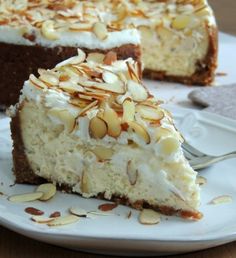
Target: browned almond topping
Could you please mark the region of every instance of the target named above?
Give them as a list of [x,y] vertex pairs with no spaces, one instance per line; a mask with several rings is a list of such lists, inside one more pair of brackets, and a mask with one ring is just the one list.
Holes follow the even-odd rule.
[[104,212],[109,211],[110,211],[117,207],[119,205],[115,203],[104,203],[106,204],[102,204],[98,206],[98,209],[102,211],[106,211]]
[[61,216],[61,213],[58,211],[53,212],[52,214],[50,214],[49,218],[56,218]]
[[97,139],[101,139],[107,134],[107,130],[108,130],[106,122],[102,119],[98,117],[95,117],[90,120],[89,127],[90,136],[93,138]]
[[110,51],[105,55],[103,62],[105,65],[110,65],[114,62],[117,61],[117,56],[116,52]]
[[44,212],[40,210],[33,207],[27,207],[26,209],[25,207],[25,212],[32,215],[38,215],[39,216],[44,214]]
[[132,215],[132,211],[130,210],[127,215],[127,219],[130,219]]

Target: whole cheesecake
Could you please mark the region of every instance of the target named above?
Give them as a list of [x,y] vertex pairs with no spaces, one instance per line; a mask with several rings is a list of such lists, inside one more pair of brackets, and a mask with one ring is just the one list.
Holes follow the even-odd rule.
[[14,171],[17,183],[23,183],[38,184],[44,181],[52,182],[64,190],[77,193],[87,198],[94,197],[115,200],[138,209],[148,207],[169,215],[175,214],[188,219],[200,219],[202,215],[198,210],[200,199],[200,190],[196,180],[197,173],[192,169],[183,154],[181,147],[182,137],[175,127],[170,113],[161,107],[161,102],[153,97],[144,85],[139,75],[139,64],[131,58],[124,60],[110,59],[109,53],[99,60],[96,53],[87,55],[82,50],[78,50],[78,55],[70,58],[58,64],[51,70],[38,69],[39,77],[35,77],[32,73],[24,85],[21,96],[18,104],[10,110],[12,119],[11,126],[14,150],[13,148]]
[[78,47],[83,49],[86,53],[95,52],[106,53],[110,51],[116,52],[119,59],[124,59],[131,57],[139,62],[142,50],[141,58],[144,70],[144,75],[148,78],[200,85],[208,85],[214,80],[214,74],[217,64],[217,29],[213,13],[206,0],[180,0],[156,1],[128,0],[124,1],[112,0],[97,0],[91,1],[73,0],[51,1],[53,0],[25,1],[13,2],[9,0],[3,0],[0,5],[0,42],[1,66],[0,75],[2,79],[0,83],[0,106],[7,106],[16,103],[22,84],[28,77],[30,73],[36,73],[38,68],[52,68],[59,62],[76,54]]

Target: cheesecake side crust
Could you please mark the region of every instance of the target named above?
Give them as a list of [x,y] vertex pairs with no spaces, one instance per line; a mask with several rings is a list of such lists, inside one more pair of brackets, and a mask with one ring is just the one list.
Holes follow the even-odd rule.
[[187,77],[181,76],[176,76],[168,75],[163,71],[156,71],[148,69],[144,69],[144,71],[143,76],[150,79],[165,81],[182,83],[188,85],[209,86],[214,80],[215,75],[215,71],[217,67],[218,45],[218,31],[217,27],[211,26],[206,25],[209,36],[209,44],[207,53],[204,59],[200,60],[197,61],[196,65],[196,69],[195,73],[191,76]]
[[[1,69],[0,72],[1,81],[0,82],[0,109],[4,109],[9,106],[15,104],[18,100],[24,81],[28,79],[31,73],[37,74],[38,68],[51,69],[58,63],[70,57],[77,55],[77,47],[60,47],[48,48],[37,45],[35,46],[28,46],[8,44],[4,43],[0,43],[0,53],[1,57],[0,62]],[[117,53],[117,58],[121,60],[131,57],[140,63],[141,50],[138,45],[128,44],[119,47],[105,50],[97,49],[91,49],[81,48],[86,54],[96,52],[103,53],[105,54],[110,51],[113,51]]]
[[[22,138],[21,127],[20,113],[22,107],[19,107],[15,116],[11,120],[11,131],[13,143],[13,149],[12,153],[13,159],[13,172],[15,176],[15,183],[23,184],[31,184],[36,185],[51,181],[49,181],[43,178],[36,175],[32,169],[28,160],[27,156],[25,152],[24,143]],[[177,215],[185,219],[198,220],[202,218],[202,213],[195,211],[180,210],[176,210],[171,207],[165,206],[151,205],[143,200],[139,200],[132,203],[127,197],[123,196],[118,196],[114,195],[109,199],[105,198],[104,193],[99,193],[95,198],[105,200],[112,201],[116,203],[131,207],[135,209],[140,210],[146,208],[155,210],[163,214],[168,216]],[[57,189],[69,193],[74,193],[71,186],[63,184],[64,185],[57,185]],[[79,195],[81,194],[75,193]]]

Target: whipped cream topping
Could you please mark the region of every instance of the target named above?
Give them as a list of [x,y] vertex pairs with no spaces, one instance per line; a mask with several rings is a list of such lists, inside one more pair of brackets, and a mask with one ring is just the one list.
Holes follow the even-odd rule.
[[[0,41],[2,42],[29,45],[39,44],[46,47],[63,46],[85,47],[91,49],[95,48],[106,49],[120,46],[124,44],[140,44],[140,40],[139,33],[134,29],[146,26],[151,28],[155,31],[159,27],[163,27],[173,31],[182,36],[189,33],[195,27],[206,22],[210,25],[215,24],[214,17],[212,11],[205,0],[193,1],[187,1],[170,0],[165,2],[147,1],[121,1],[118,3],[112,0],[100,1],[80,1],[76,0],[66,1],[53,1],[49,0],[31,1],[13,1],[9,0],[1,3],[0,12]],[[105,33],[104,38],[93,30],[96,23],[101,23],[105,25]]]

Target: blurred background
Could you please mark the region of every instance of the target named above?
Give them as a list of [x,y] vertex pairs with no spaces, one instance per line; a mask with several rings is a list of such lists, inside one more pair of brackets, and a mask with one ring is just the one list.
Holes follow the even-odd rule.
[[209,0],[209,2],[215,12],[216,17],[219,28],[221,31],[236,35],[236,0]]

